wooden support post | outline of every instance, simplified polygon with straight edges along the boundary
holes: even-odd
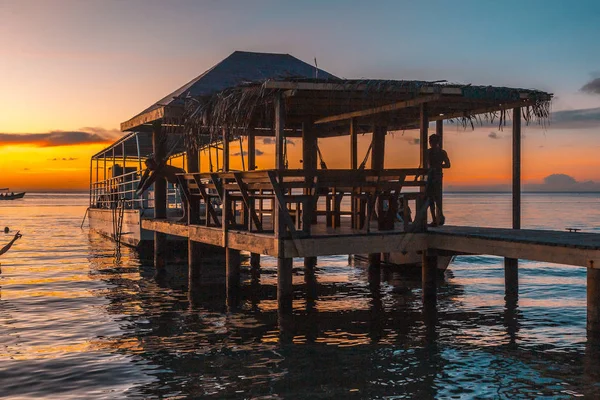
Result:
[[[428,104],[423,102],[420,107],[420,164],[422,168],[429,168],[428,151],[428,135],[429,117]],[[416,216],[415,219],[415,223],[421,223],[421,226],[417,227],[422,231],[426,231],[427,227],[427,210],[421,210],[421,208],[427,204],[426,200],[423,198],[416,201],[416,205],[415,216],[424,215],[420,222]],[[420,186],[420,191],[424,197],[426,189],[424,186]]]
[[[436,299],[437,267],[438,263],[438,259],[437,255],[432,255],[429,250],[424,250],[422,258],[422,291],[423,299],[424,303],[435,303]]]
[[[230,169],[230,158],[229,153],[230,153],[229,149],[230,145],[229,136],[227,131],[224,127],[222,131],[223,153],[223,166],[222,170],[227,173]]]
[[[292,311],[292,300],[293,288],[292,277],[293,259],[284,256],[283,238],[285,235],[285,224],[281,215],[282,211],[278,205],[274,204],[274,229],[278,247],[277,270],[277,296],[279,312],[285,314]],[[277,170],[282,170],[285,168],[284,151],[284,128],[285,126],[284,101],[280,92],[275,96],[274,113],[275,117],[274,122],[276,146],[276,159],[275,166]]]
[[[241,260],[240,251],[229,248],[226,248],[226,286],[227,302],[228,308],[235,308],[239,301],[240,281],[240,270]]]
[[[275,117],[274,121],[275,133],[276,147],[275,164],[275,168],[282,171],[285,167],[284,152],[284,129],[285,125],[284,104],[284,100],[282,97],[281,93],[277,93],[275,98],[274,109],[274,113]]]
[[[249,132],[247,137],[248,145],[248,151],[247,149],[248,157],[248,171],[252,171],[256,169],[256,156],[255,137],[255,133],[253,132]]]
[[[305,270],[309,270],[309,271],[313,270],[316,266],[317,262],[317,257],[305,257],[304,260],[304,266]]]
[[[512,155],[513,161],[512,184],[512,223],[513,229],[521,229],[521,107],[513,108],[513,125],[512,129],[513,141],[513,148]],[[507,297],[518,297],[518,259],[505,258],[505,293]]]
[[[386,128],[381,126],[373,126],[371,157],[371,169],[378,171],[382,171],[384,168],[384,162],[385,142]],[[369,255],[369,268],[379,268],[381,263],[381,253],[373,253]],[[381,202],[378,200],[374,206],[378,209],[378,216],[380,216],[382,207]],[[371,216],[365,220],[365,224],[370,225]]]
[[[167,215],[167,199],[166,192],[167,184],[165,179],[157,179],[154,184],[154,219],[166,219]],[[154,263],[157,275],[164,273],[167,239],[167,235],[159,232],[154,232]],[[167,150],[166,147],[166,139],[163,135],[161,122],[156,120],[153,124],[152,138],[153,150],[156,162],[166,162],[165,158]]]
[[[260,267],[260,254],[256,253],[251,253],[250,256],[250,265],[252,269],[259,269]]]
[[[252,171],[256,170],[256,155],[255,132],[248,132],[248,170]],[[260,266],[260,254],[256,253],[251,253],[250,258],[250,264],[252,269],[258,269]],[[250,202],[249,213],[255,212],[255,201],[251,195]]]
[[[443,137],[444,139],[443,130],[443,120],[439,120],[437,121],[436,122],[436,134],[439,136],[440,140],[440,148],[443,149]],[[443,215],[443,184],[443,175],[440,182],[441,189],[440,187],[440,192],[442,195],[439,200],[439,205],[442,209],[438,209],[437,211],[439,216]]]
[[[188,238],[188,274],[189,284],[192,285],[200,282],[201,270],[201,260],[202,256],[201,251],[202,245],[198,242],[193,241]],[[196,225],[200,223],[200,217],[199,200],[196,196],[188,198],[188,208],[187,212],[188,220],[188,225]],[[195,173],[199,172],[199,152],[191,148],[187,148],[186,167],[188,173]]]
[[[356,119],[352,118],[350,126],[350,155],[351,169],[354,170],[358,169],[358,146],[357,142],[358,136],[358,128]]]
[[[305,172],[307,182],[314,182],[314,177],[318,167],[317,152],[318,142],[318,138],[311,122],[305,122],[302,126],[302,146],[303,168]],[[311,225],[316,222],[316,212],[315,214],[316,204],[311,201],[304,201],[302,204],[302,229],[306,234],[310,234]],[[310,189],[304,189],[304,194],[306,195],[310,194]]]
[[[353,171],[358,169],[358,128],[356,119],[352,118],[350,122],[350,166]],[[351,225],[352,229],[357,229],[357,202],[354,193],[352,193],[350,201],[351,209]]]
[[[385,138],[387,131],[386,127],[380,126],[374,126],[373,129],[372,141],[373,143],[372,147],[371,160],[371,169],[380,171],[384,169],[385,142]]]
[[[587,270],[587,326],[588,336],[592,336],[596,338],[600,337],[600,269],[592,268],[592,264]]]

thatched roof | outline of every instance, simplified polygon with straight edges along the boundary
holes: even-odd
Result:
[[[262,134],[272,134],[273,122],[273,106],[276,96],[282,96],[285,102],[285,126],[290,130],[288,136],[296,136],[304,121],[314,123],[318,128],[318,136],[323,137],[347,134],[351,117],[368,132],[374,124],[387,126],[389,131],[413,128],[418,124],[421,104],[427,103],[430,121],[444,119],[456,120],[465,125],[470,125],[482,118],[502,124],[506,121],[506,109],[521,107],[526,121],[536,120],[543,123],[549,116],[552,94],[536,90],[500,87],[452,84],[442,81],[366,80],[317,79],[311,78],[287,78],[242,84],[216,93],[208,97],[188,98],[183,118],[186,133],[191,142],[203,143],[207,140],[198,138],[209,136],[216,139],[224,129],[235,135],[243,135],[253,128],[263,129]]]
[[[296,78],[312,78],[316,77],[330,79],[336,79],[336,77],[325,71],[304,62],[288,54],[263,53],[236,51],[229,56],[202,74],[178,89],[153,104],[129,120],[122,124],[122,131],[139,129],[141,124],[147,124],[160,118],[180,115],[185,99],[190,98],[202,98],[218,92],[244,83],[262,81],[269,79]]]

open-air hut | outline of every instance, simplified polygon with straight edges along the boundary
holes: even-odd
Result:
[[[255,255],[266,254],[277,257],[280,301],[290,300],[292,257],[304,257],[310,266],[316,256],[334,254],[369,254],[370,265],[378,265],[383,254],[426,250],[423,233],[427,229],[424,192],[427,172],[427,139],[431,123],[435,122],[435,131],[443,137],[443,121],[452,120],[467,127],[484,120],[503,125],[508,118],[513,120],[514,228],[520,228],[520,120],[542,122],[548,118],[551,94],[537,90],[456,84],[440,81],[341,79],[289,55],[235,52],[200,76],[121,125],[122,131],[145,132],[152,137],[154,157],[165,160],[169,155],[168,137],[182,137],[186,154],[186,173],[180,176],[189,186],[190,207],[187,224],[168,221],[165,182],[156,181],[154,191],[154,219],[141,219],[140,227],[154,232],[155,262],[161,268],[167,233],[189,239],[190,278],[198,275],[200,255],[196,247],[198,242],[226,248],[228,276],[231,284],[238,278],[239,250],[247,250]],[[408,169],[384,169],[387,132],[418,128],[420,132],[420,164]],[[320,157],[319,138],[349,135],[350,169],[329,169]],[[257,170],[255,161],[256,137],[272,137],[276,145],[274,168]],[[243,171],[232,171],[229,162],[231,141],[242,137],[246,140],[248,155]],[[223,160],[219,170],[199,170],[199,151],[208,146],[217,148]],[[286,165],[286,141],[290,137],[302,145],[302,168],[291,170]],[[372,135],[367,156],[358,155],[357,134]],[[401,224],[396,220],[399,203],[411,205],[415,219],[410,221],[405,213]],[[349,210],[342,207],[342,199],[350,199]],[[429,281],[432,275],[429,271],[423,279]]]

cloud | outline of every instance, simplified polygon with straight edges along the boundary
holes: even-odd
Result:
[[[551,117],[551,121],[550,126],[576,129],[577,128],[588,128],[600,126],[600,107],[596,108],[579,109],[554,112]]]
[[[497,134],[499,133],[492,131],[488,134],[488,136],[489,138],[494,139],[501,139],[502,137]]]
[[[272,137],[266,137],[262,138],[262,143],[265,145],[272,145],[276,144],[276,139]],[[287,140],[288,145],[294,146],[296,145],[295,141],[289,138]]]
[[[73,161],[79,159],[77,158],[69,157],[71,158],[58,158],[48,159],[48,161]]]
[[[102,128],[86,127],[76,131],[52,131],[45,133],[0,133],[0,147],[11,145],[30,145],[38,147],[45,147],[66,146],[84,144],[105,143],[109,143],[115,140],[121,136],[121,132],[117,130],[107,130]]]
[[[264,154],[264,152],[258,149],[255,149],[255,154],[258,156],[260,156]],[[243,153],[239,152],[235,152],[237,153],[233,153],[232,156],[239,156]],[[245,149],[243,152],[244,157],[248,155],[248,153]]]
[[[578,181],[573,177],[567,174],[557,173],[545,177],[542,184],[533,184],[525,185],[525,190],[532,191],[557,192],[585,192],[600,191],[600,182],[588,181]]]
[[[584,92],[584,93],[600,95],[600,78],[596,78],[586,83],[585,85],[581,87],[580,91]]]

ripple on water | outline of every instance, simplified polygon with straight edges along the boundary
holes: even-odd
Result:
[[[520,295],[517,304],[505,303],[503,258],[487,256],[459,256],[453,261],[446,279],[439,287],[437,313],[422,309],[419,277],[409,277],[386,271],[379,285],[370,284],[365,268],[349,267],[345,256],[319,258],[315,275],[304,274],[301,260],[295,261],[293,316],[277,314],[276,259],[263,257],[259,282],[244,265],[240,302],[236,308],[228,308],[223,282],[214,282],[188,292],[184,266],[171,266],[166,280],[154,280],[152,267],[127,248],[116,258],[113,244],[79,227],[88,199],[81,195],[35,195],[10,205],[0,205],[3,224],[22,231],[25,237],[3,258],[0,281],[0,375],[3,396],[18,398],[260,398],[567,398],[582,395],[592,398],[600,396],[600,346],[586,340],[585,269],[533,262],[520,262]],[[588,230],[599,230],[600,212],[591,213],[587,220],[574,218],[565,203],[595,210],[599,207],[594,197],[524,196],[524,226],[559,227],[575,221]],[[448,218],[462,225],[484,221],[486,225],[506,226],[510,225],[510,195],[449,195],[445,201]]]

